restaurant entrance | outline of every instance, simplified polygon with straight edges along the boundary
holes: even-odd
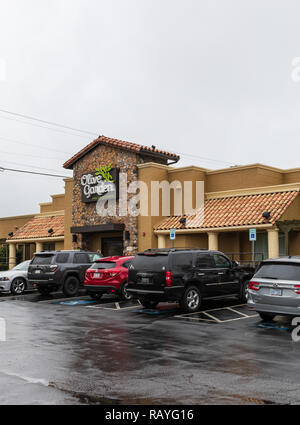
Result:
[[[122,256],[123,254],[123,238],[117,237],[113,238],[102,238],[101,243],[101,249],[102,253],[105,257],[112,256]]]

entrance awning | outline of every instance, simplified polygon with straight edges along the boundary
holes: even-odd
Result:
[[[98,233],[107,232],[112,232],[116,231],[117,232],[123,232],[125,227],[124,224],[118,224],[108,223],[110,224],[105,224],[92,226],[72,227],[71,228],[71,233],[74,234],[91,233],[100,232]]]

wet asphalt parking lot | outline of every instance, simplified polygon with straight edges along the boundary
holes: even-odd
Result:
[[[290,320],[282,317],[271,323],[263,323],[258,316],[234,299],[205,302],[200,313],[189,315],[182,313],[175,304],[160,304],[157,311],[145,310],[136,302],[122,302],[112,296],[106,296],[98,303],[83,295],[75,299],[67,299],[60,293],[44,298],[33,292],[20,297],[0,295],[0,317],[6,320],[6,342],[0,342],[0,404],[221,404],[298,404],[300,400],[300,371],[297,360],[300,354],[300,343],[292,342]]]

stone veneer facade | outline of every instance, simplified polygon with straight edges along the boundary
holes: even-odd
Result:
[[[128,185],[133,182],[138,180],[138,170],[137,165],[147,162],[155,162],[166,165],[167,161],[153,157],[144,156],[137,153],[100,144],[94,149],[76,162],[73,168],[74,183],[72,211],[72,227],[95,226],[105,224],[124,224],[125,230],[130,232],[130,239],[124,242],[124,255],[131,255],[136,253],[138,248],[138,218],[129,216],[123,217],[99,217],[96,210],[96,202],[90,203],[83,203],[81,199],[81,186],[80,182],[82,174],[93,172],[100,165],[107,165],[111,163],[120,169],[120,173],[127,173]],[[78,233],[77,238],[77,243],[73,243],[73,249],[80,247],[84,249],[91,249],[88,245],[88,238]],[[128,200],[131,198],[129,194]]]

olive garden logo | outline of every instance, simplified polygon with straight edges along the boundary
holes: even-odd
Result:
[[[81,184],[82,202],[88,203],[92,202],[96,202],[100,199],[118,199],[118,191],[119,169],[113,168],[113,164],[109,164],[105,166],[100,166],[93,172],[86,174],[82,175],[80,182]]]

